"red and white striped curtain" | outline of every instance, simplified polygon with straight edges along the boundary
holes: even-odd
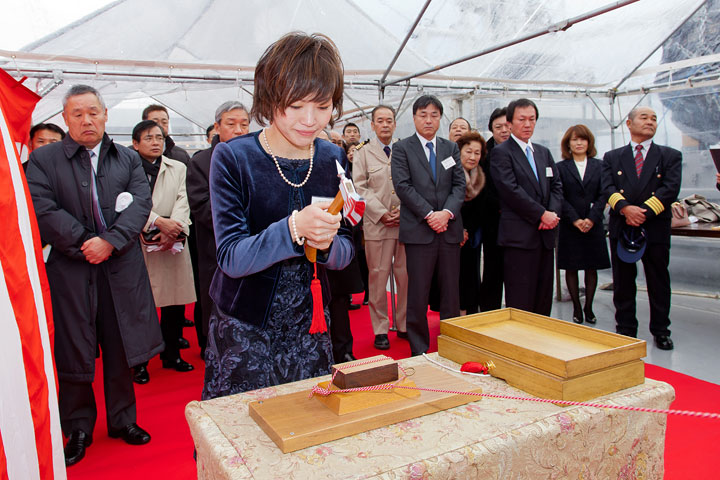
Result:
[[[52,349],[54,334],[49,289],[40,247],[40,238],[36,219],[20,162],[21,155],[26,156],[32,110],[40,97],[16,81],[0,68],[0,225],[0,358],[0,480],[62,479],[66,478],[57,400],[57,386]]]

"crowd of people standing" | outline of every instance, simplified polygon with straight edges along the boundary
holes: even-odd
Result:
[[[53,304],[60,412],[67,466],[80,462],[91,442],[97,412],[92,388],[96,355],[102,354],[108,434],[135,445],[150,442],[150,435],[137,425],[133,384],[150,382],[146,363],[159,353],[162,367],[185,373],[194,367],[181,358],[185,305],[195,302],[195,325],[205,365],[203,400],[326,374],[334,362],[354,360],[349,318],[350,294],[365,291],[377,350],[390,349],[390,316],[398,340],[408,342],[412,356],[429,350],[428,305],[444,318],[497,309],[504,305],[546,315],[551,313],[556,247],[573,305],[573,322],[595,324],[593,301],[599,270],[612,266],[617,332],[636,337],[635,291],[636,261],[644,262],[650,300],[650,330],[659,349],[671,350],[669,281],[670,205],[680,193],[681,152],[653,142],[658,117],[649,107],[635,107],[626,119],[632,142],[598,159],[592,132],[584,125],[572,125],[561,139],[562,160],[556,163],[549,149],[532,140],[541,112],[532,100],[517,99],[491,113],[487,140],[464,117],[452,120],[447,138],[438,135],[445,108],[434,95],[419,95],[412,107],[414,134],[395,140],[396,112],[390,105],[377,105],[370,114],[373,138],[362,143],[359,126],[347,123],[342,134],[328,129],[342,113],[343,67],[335,45],[325,36],[293,33],[267,48],[256,68],[252,110],[233,100],[217,107],[210,147],[191,157],[170,138],[167,109],[152,104],[132,131],[132,149],[115,144],[104,131],[108,111],[98,90],[84,85],[72,86],[63,98],[63,115],[68,131],[48,123],[34,126],[26,175],[43,241],[50,249],[46,266]],[[363,224],[355,227],[327,209],[339,188],[338,165],[352,177],[366,204]],[[386,286],[390,280],[397,295],[389,309]],[[584,271],[585,303],[580,303],[579,270]],[[609,208],[609,252],[605,226],[605,208]],[[250,119],[264,128],[249,134]]]

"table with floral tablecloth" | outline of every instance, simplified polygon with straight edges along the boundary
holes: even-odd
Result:
[[[197,449],[198,479],[296,479],[300,480],[333,478],[422,479],[596,479],[615,478],[662,479],[664,470],[664,447],[667,416],[662,414],[603,409],[582,406],[560,407],[549,403],[487,398],[461,406],[290,453],[284,454],[248,415],[248,403],[279,395],[305,390],[330,377],[322,377],[201,402],[191,402],[186,408],[186,417]],[[674,399],[674,389],[666,383],[646,379],[644,384],[595,399],[593,403],[666,409]],[[464,380],[480,385],[485,393],[509,396],[529,396],[496,378],[464,376]],[[400,361],[405,368],[429,362],[421,356]],[[457,364],[434,354],[430,357],[457,369]]]

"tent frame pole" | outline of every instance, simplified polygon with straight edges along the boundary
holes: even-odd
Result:
[[[505,42],[496,45],[480,51],[437,66],[389,81],[384,81],[385,75],[381,81],[381,88],[398,83],[424,75],[479,57],[501,50],[514,45],[522,43],[547,34],[566,30],[575,24],[579,23],[639,1],[640,0],[625,0],[616,2],[575,17],[569,18],[530,34]]]
[[[430,4],[432,0],[427,0],[423,6],[417,16],[414,22],[407,33],[403,41],[399,47],[387,68],[381,78],[379,82],[379,88],[384,91],[385,83],[386,79],[400,55],[404,49],[409,40]]]
[[[617,91],[632,75],[674,35],[688,20],[694,16],[696,12],[706,4],[708,0],[703,0],[696,8],[665,37],[658,44],[655,48],[651,50],[649,54],[642,59],[631,71],[624,76],[612,90]]]

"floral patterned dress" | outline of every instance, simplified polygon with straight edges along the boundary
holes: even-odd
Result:
[[[210,317],[207,346],[205,354],[206,370],[202,399],[205,400],[328,374],[333,363],[332,346],[329,332],[310,334],[313,306],[310,288],[314,267],[304,256],[283,260],[275,293],[265,328],[249,324],[231,316],[214,306]],[[293,160],[278,159],[288,179],[302,179],[307,171],[307,164]],[[293,189],[288,203],[290,213],[294,209],[300,210],[306,203],[299,189]],[[329,315],[326,308],[325,319],[329,326]]]

